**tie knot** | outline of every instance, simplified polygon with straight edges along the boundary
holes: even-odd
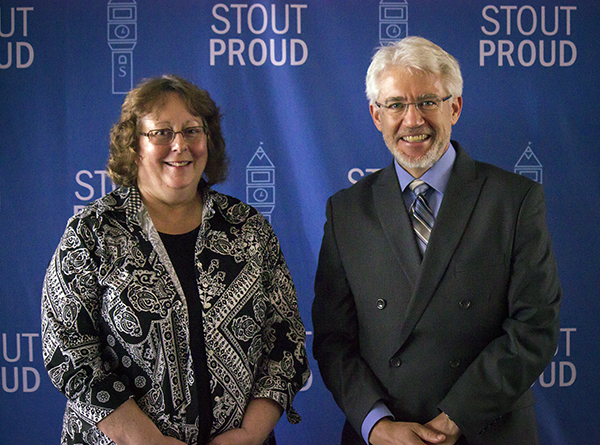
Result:
[[[409,187],[413,193],[417,196],[426,194],[430,187],[430,186],[423,181],[419,179],[414,179],[409,185]]]

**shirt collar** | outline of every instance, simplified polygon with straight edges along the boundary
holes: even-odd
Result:
[[[420,179],[427,183],[431,187],[443,194],[445,190],[456,156],[456,152],[451,142],[449,147],[439,160],[428,170],[423,175]],[[394,161],[395,168],[402,191],[404,192],[408,186],[415,178],[400,166],[397,161]]]

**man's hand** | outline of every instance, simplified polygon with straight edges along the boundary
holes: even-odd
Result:
[[[371,431],[369,438],[369,442],[373,445],[412,445],[435,444],[445,443],[446,436],[426,426],[421,425],[417,423],[401,422],[397,422],[385,418],[377,422]]]
[[[455,444],[462,434],[458,427],[445,413],[441,413],[436,417],[426,424],[425,426],[443,435],[447,438],[441,442],[435,442],[436,444],[447,445],[451,445]]]

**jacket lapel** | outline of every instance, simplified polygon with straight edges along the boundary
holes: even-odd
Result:
[[[425,310],[446,270],[462,237],[479,196],[485,179],[477,177],[475,163],[456,142],[452,142],[456,148],[457,155],[437,218],[430,238],[428,247],[423,259],[415,288],[407,309],[406,316],[400,335],[400,345],[404,344]]]
[[[393,163],[384,169],[380,177],[373,187],[373,195],[375,208],[387,240],[391,248],[394,252],[402,269],[407,277],[414,290],[418,277],[421,259],[412,229],[411,223],[406,209]]]

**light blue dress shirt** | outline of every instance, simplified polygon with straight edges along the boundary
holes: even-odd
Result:
[[[435,217],[437,217],[446,187],[456,156],[455,148],[450,144],[448,149],[436,163],[419,178],[431,187],[426,198]],[[383,418],[388,417],[395,419],[388,407],[381,401],[376,402],[371,410],[364,420],[361,429],[361,433],[364,440],[369,443],[368,439],[371,431],[375,424]],[[398,164],[398,162],[394,162],[395,167],[405,204],[408,210],[416,197],[408,186],[415,178]],[[425,245],[419,241],[419,246],[424,253]]]

